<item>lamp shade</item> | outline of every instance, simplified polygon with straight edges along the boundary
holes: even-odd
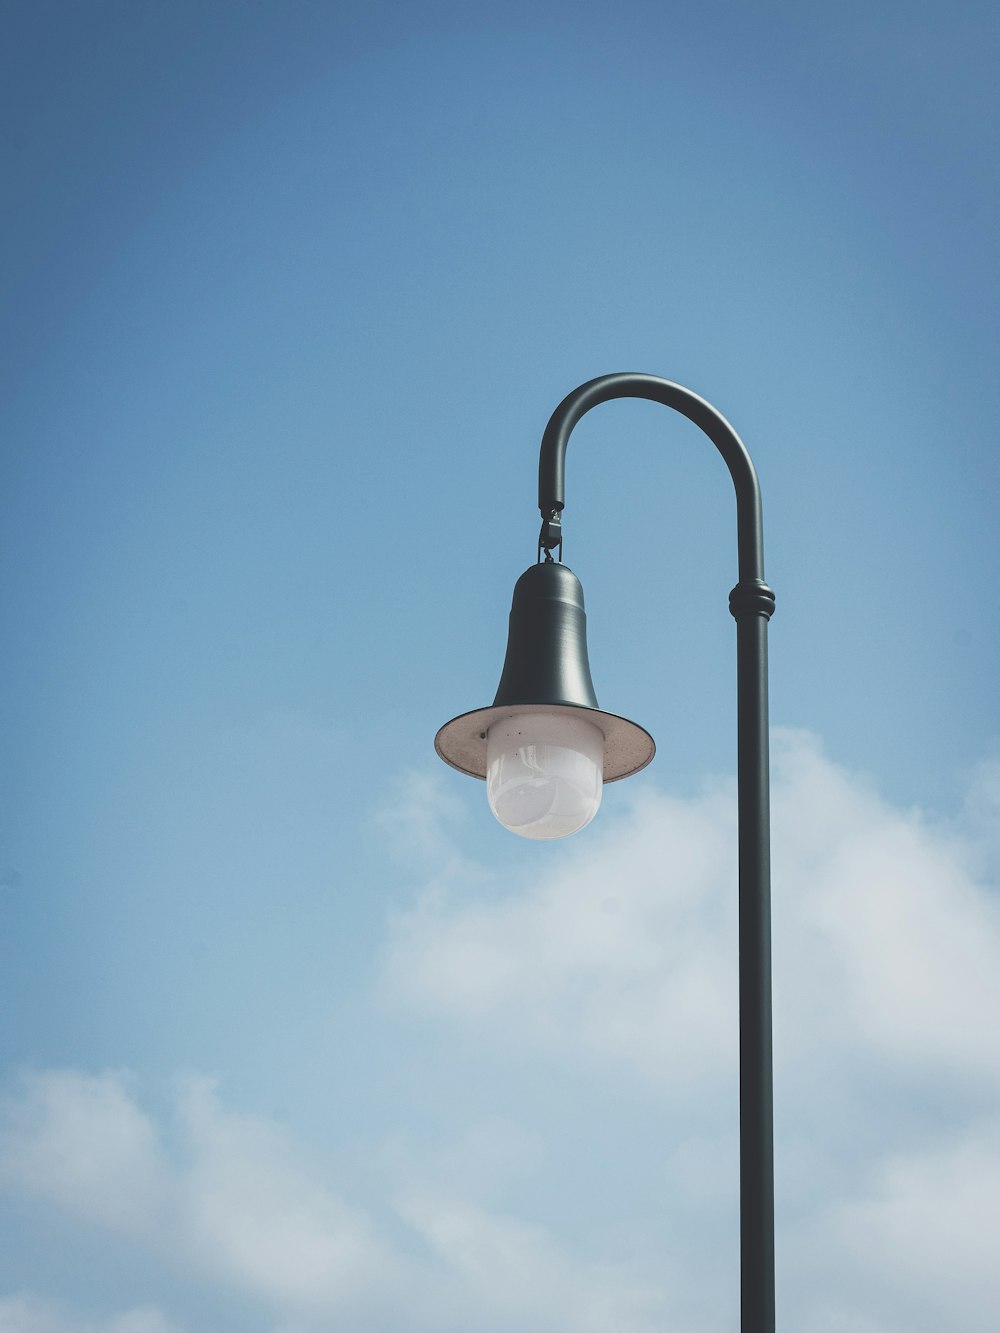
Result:
[[[628,776],[647,766],[656,750],[653,740],[641,726],[599,709],[590,672],[586,636],[586,618],[582,585],[573,572],[563,563],[549,561],[531,566],[516,582],[510,615],[507,654],[493,705],[459,715],[444,725],[435,738],[435,750],[446,763],[470,776],[487,778],[487,737],[492,725],[515,716],[528,717],[533,713],[574,717],[594,725],[603,736],[603,782],[608,783]]]

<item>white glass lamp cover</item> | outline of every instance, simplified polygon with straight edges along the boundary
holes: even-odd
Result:
[[[500,823],[515,834],[534,839],[550,839],[566,836],[587,826],[600,806],[603,784],[604,737],[601,730],[584,716],[537,712],[510,716],[496,721],[489,729],[487,739],[487,787],[490,807]]]

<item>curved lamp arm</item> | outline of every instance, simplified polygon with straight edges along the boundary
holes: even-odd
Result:
[[[683,414],[700,427],[718,449],[730,470],[736,494],[739,581],[730,594],[730,609],[737,623],[738,779],[739,834],[741,1327],[744,1333],[774,1333],[773,1154],[770,922],[769,787],[766,629],[775,597],[764,581],[761,501],[756,471],[744,444],[725,418],[700,396],[673,382],[649,375],[622,372],[591,380],[570,393],[555,410],[543,435],[539,463],[539,505],[543,520],[540,544],[548,551],[562,543],[559,515],[565,505],[564,468],[567,443],[574,426],[588,410],[611,399],[631,397],[656,401]]]
[[[563,510],[565,502],[565,455],[571,432],[582,417],[593,408],[615,398],[636,398],[654,401],[678,411],[699,427],[714,443],[730,471],[736,494],[739,581],[743,583],[764,582],[761,499],[756,472],[748,451],[730,423],[706,400],[679,384],[651,375],[623,372],[592,379],[567,395],[554,411],[543,434],[539,459],[539,506],[544,520]]]

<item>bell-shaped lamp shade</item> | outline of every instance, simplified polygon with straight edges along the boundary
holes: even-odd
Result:
[[[599,809],[603,787],[604,734],[581,712],[577,715],[545,713],[516,714],[493,723],[487,734],[487,790],[490,807],[499,822],[512,832],[531,839],[553,839],[574,833],[586,826]]]
[[[656,746],[644,728],[598,708],[589,666],[583,591],[577,577],[562,563],[546,562],[530,567],[518,580],[513,596],[506,658],[493,706],[462,714],[442,726],[434,741],[439,756],[459,771],[487,780],[490,807],[503,826],[527,838],[550,839],[573,833],[588,824],[600,805],[603,785],[637,772],[651,760]]]

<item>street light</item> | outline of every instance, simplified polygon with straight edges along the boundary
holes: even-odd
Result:
[[[603,376],[581,385],[559,404],[544,430],[539,459],[539,503],[542,519],[537,562],[520,577],[514,591],[506,659],[493,706],[458,715],[438,731],[434,747],[445,762],[469,775],[487,779],[490,807],[505,826],[532,839],[564,836],[585,826],[597,811],[603,783],[629,776],[649,763],[656,747],[644,728],[598,708],[588,663],[582,586],[562,561],[561,513],[564,507],[564,463],[569,436],[580,418],[593,407],[615,398],[644,398],[677,410],[700,427],[718,449],[730,471],[736,493],[738,580],[728,599],[737,627],[739,908],[741,1330],[745,1333],[774,1333],[773,1146],[771,1022],[769,803],[767,675],[767,625],[776,600],[764,580],[761,506],[758,479],[748,451],[724,417],[691,390],[655,376],[625,373]]]

